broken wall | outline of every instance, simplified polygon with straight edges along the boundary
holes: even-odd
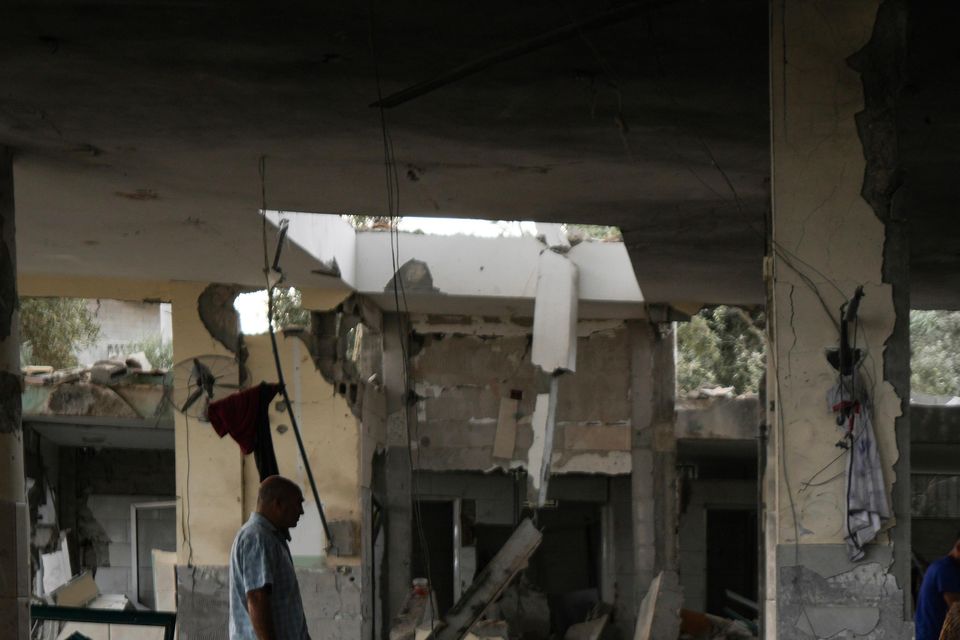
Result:
[[[226,602],[208,591],[212,583],[224,577],[232,540],[256,501],[257,473],[252,457],[245,458],[229,436],[221,440],[209,424],[175,414],[178,576],[181,638],[203,637],[204,629],[225,629],[227,615]],[[278,337],[284,374],[328,519],[353,535],[359,524],[360,428],[348,405],[315,367],[305,344],[300,339]],[[210,296],[210,285],[203,283],[141,282],[116,279],[63,279],[32,276],[21,278],[24,295],[50,295],[137,300],[164,300],[172,303],[175,362],[206,354],[234,357],[227,345],[235,344],[239,326],[231,303],[239,288],[223,285],[218,296]],[[311,630],[317,638],[336,627],[344,636],[359,637],[361,622],[360,606],[353,607],[351,593],[360,593],[359,556],[340,558],[330,566],[321,552],[324,544],[316,512],[288,419],[278,411],[277,398],[271,406],[271,425],[280,471],[300,484],[306,501],[304,516],[292,548],[301,566],[301,588]],[[277,380],[268,335],[246,337],[246,364],[253,382]],[[314,301],[341,301],[344,295],[305,290],[302,297],[307,307]]]
[[[528,465],[528,452],[533,440],[531,422],[537,395],[546,391],[530,358],[532,339],[528,333],[503,335],[491,324],[488,335],[464,335],[478,330],[466,327],[461,335],[452,325],[443,333],[430,333],[428,326],[417,326],[419,349],[412,354],[410,373],[418,398],[415,433],[418,467],[431,471],[509,469]],[[580,323],[577,345],[577,372],[560,377],[552,473],[578,473],[628,474],[630,470],[630,437],[629,350],[626,330],[622,323],[609,323],[600,329],[589,323]],[[497,456],[493,449],[499,432],[509,431],[508,445],[500,451],[509,455]]]
[[[890,214],[896,183],[884,184],[896,167],[886,162],[897,147],[888,105],[881,93],[865,89],[873,77],[898,73],[896,60],[874,54],[897,52],[900,25],[894,2],[839,3],[792,1],[772,4],[771,79],[773,154],[772,252],[768,269],[772,335],[767,397],[772,399],[767,472],[764,482],[766,509],[766,636],[785,639],[833,636],[875,638],[910,637],[910,605],[903,593],[909,579],[908,430],[901,417],[909,408],[909,337],[905,331],[909,306],[902,228]],[[834,468],[818,475],[837,455],[836,442],[842,437],[825,396],[838,377],[824,357],[824,348],[838,345],[840,306],[862,284],[865,292],[854,340],[868,354],[859,372],[861,387],[869,390],[881,466],[894,515],[861,563],[850,562],[844,541],[845,477]],[[886,200],[886,209],[877,208],[877,195]]]

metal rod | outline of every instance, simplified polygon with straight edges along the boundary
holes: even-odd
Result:
[[[334,546],[332,535],[327,522],[308,457],[306,453],[299,427],[293,411],[291,402],[286,389],[273,322],[273,285],[268,290],[268,330],[270,336],[280,390],[288,413],[308,479],[318,511],[327,542],[325,550],[328,550]]]
[[[177,613],[133,610],[117,610],[95,609],[83,607],[64,607],[33,604],[30,608],[31,618],[35,620],[45,620],[127,625],[164,627],[164,640],[173,640],[177,617]]]

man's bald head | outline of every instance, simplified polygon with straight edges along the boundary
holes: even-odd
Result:
[[[279,475],[275,475],[267,478],[260,484],[257,503],[257,512],[264,516],[279,528],[289,529],[295,526],[303,512],[302,508],[303,496],[300,487],[292,481]]]

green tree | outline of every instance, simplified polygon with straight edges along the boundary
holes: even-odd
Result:
[[[913,391],[936,395],[960,395],[960,325],[960,311],[921,311],[917,310],[910,313],[911,351],[911,386]]]
[[[733,387],[736,393],[756,391],[765,368],[765,315],[761,309],[749,312],[736,307],[719,306],[702,310],[678,328],[677,382],[681,391],[692,391],[708,384]]]
[[[28,298],[20,298],[20,325],[21,355],[30,358],[22,362],[23,365],[48,365],[58,369],[72,367],[78,365],[75,350],[94,344],[100,333],[100,328],[93,315],[88,308],[85,300],[74,298]]]
[[[355,229],[362,230],[368,230],[376,228],[390,229],[401,220],[401,217],[380,216],[372,215],[348,214],[343,216]]]
[[[296,326],[310,326],[310,312],[302,307],[302,294],[294,287],[286,288],[281,287],[274,290],[273,296],[274,314],[273,312],[274,327],[281,329]]]

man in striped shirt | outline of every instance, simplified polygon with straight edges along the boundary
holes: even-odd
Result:
[[[266,478],[260,485],[256,510],[238,532],[231,550],[229,575],[230,589],[230,618],[229,631],[231,640],[310,640],[291,554],[288,547],[289,529],[295,527],[303,511],[303,496],[299,487],[288,479],[276,475]]]

